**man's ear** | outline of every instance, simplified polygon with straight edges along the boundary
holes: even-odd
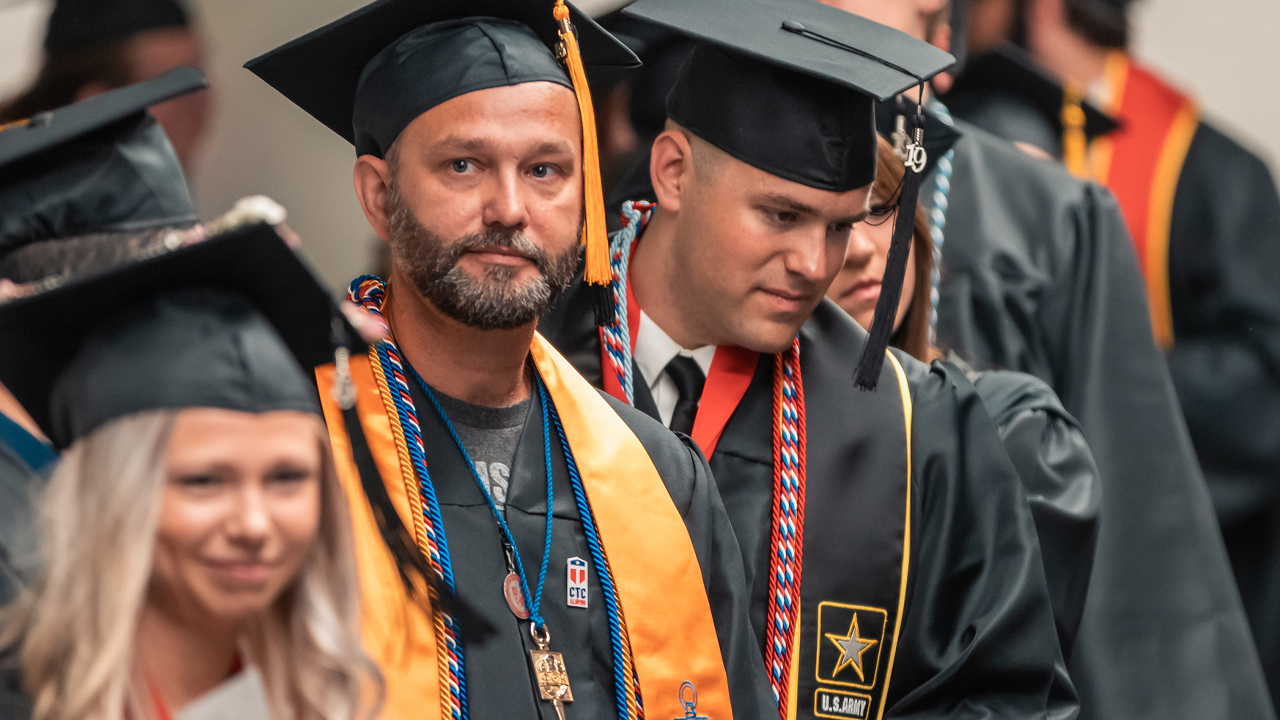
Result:
[[[375,156],[366,154],[358,157],[354,170],[354,187],[359,201],[367,220],[378,237],[386,242],[389,238],[389,215],[388,200],[390,180],[390,167],[386,161]]]
[[[933,37],[926,39],[933,45],[946,52],[951,52],[952,36],[952,28],[950,23],[939,23],[933,33]],[[954,82],[954,78],[950,72],[942,72],[935,76],[931,83],[935,92],[944,94],[950,90]]]
[[[693,165],[693,154],[691,145],[687,137],[678,130],[668,129],[656,137],[651,150],[650,167],[651,179],[659,205],[666,210],[676,212],[680,210],[682,196],[687,192],[692,181]]]

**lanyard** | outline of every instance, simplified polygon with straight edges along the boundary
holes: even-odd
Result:
[[[547,507],[544,548],[535,592],[531,594],[521,558],[515,540],[503,515],[497,507],[485,482],[480,478],[476,467],[455,428],[433,392],[414,369],[406,364],[412,375],[429,400],[462,454],[495,519],[501,534],[509,568],[518,574],[521,589],[534,629],[545,630],[546,625],[539,612],[541,599],[550,557],[553,525],[553,474],[551,462],[550,424],[549,411],[545,388],[540,377],[534,372],[540,403],[543,426],[543,439],[547,493]]]

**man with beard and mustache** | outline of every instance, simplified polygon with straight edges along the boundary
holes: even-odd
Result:
[[[386,678],[387,717],[496,718],[670,718],[690,711],[716,718],[760,718],[772,710],[762,662],[753,644],[740,551],[705,460],[696,447],[642,414],[598,393],[535,332],[538,317],[575,277],[585,237],[588,281],[606,246],[594,133],[581,63],[634,65],[635,56],[599,26],[564,3],[497,0],[462,6],[406,0],[380,0],[247,63],[249,69],[356,146],[355,190],[372,229],[392,247],[390,278],[358,278],[350,298],[386,321],[392,339],[317,373],[334,453],[352,508],[365,614],[364,639]]]
[[[744,3],[739,0],[639,0],[622,11],[698,40],[667,100],[666,129],[653,141],[649,170],[659,203],[624,203],[625,229],[613,238],[617,319],[602,332],[596,326],[590,287],[574,284],[539,327],[592,383],[692,436],[707,454],[740,544],[751,588],[751,617],[781,718],[1072,718],[1077,706],[1061,655],[1033,520],[1018,476],[974,388],[959,369],[944,363],[925,365],[896,350],[885,352],[906,258],[888,262],[870,336],[824,294],[841,268],[855,224],[885,209],[868,203],[878,161],[873,102],[916,86],[951,63],[951,56],[895,30],[808,0]],[[919,169],[902,183],[902,217],[915,217],[910,191]]]

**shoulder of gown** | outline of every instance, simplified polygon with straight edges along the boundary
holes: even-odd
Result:
[[[1098,470],[1080,424],[1067,412],[1049,385],[1031,375],[1009,371],[987,371],[968,373],[994,423],[1025,490],[1038,533],[1060,643],[1068,662],[1080,622],[1094,562],[1102,488]]]
[[[927,366],[895,350],[907,378],[912,400],[911,452],[918,519],[912,523],[913,562],[899,653],[890,689],[889,717],[922,717],[943,706],[957,717],[1028,717],[1073,718],[1079,705],[1060,649],[1034,522],[1022,486],[979,395],[960,370],[940,361]]]

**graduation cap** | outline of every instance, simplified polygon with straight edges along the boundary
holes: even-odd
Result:
[[[179,162],[165,134],[147,112],[147,107],[208,86],[204,74],[192,67],[178,67],[154,79],[112,91],[0,128],[0,208],[0,256],[32,242],[91,233],[195,222],[196,215]]]
[[[210,407],[251,412],[282,410],[319,412],[316,390],[307,370],[334,361],[335,346],[358,347],[358,337],[315,276],[269,225],[258,224],[0,305],[0,378],[57,447],[64,448],[112,419],[147,410]]]
[[[612,322],[608,245],[594,116],[583,64],[633,66],[639,62],[630,50],[591,19],[563,0],[470,0],[466,2],[427,2],[423,0],[378,0],[246,63],[247,68],[355,146],[357,154],[381,157],[410,122],[437,105],[469,92],[530,82],[554,82],[575,91],[583,126],[586,280],[593,288],[599,321]]]
[[[184,5],[177,0],[57,0],[48,23],[44,44],[46,51],[67,50],[120,40],[144,31],[175,27],[186,28],[190,21]]]
[[[1059,81],[1038,65],[1026,50],[1011,44],[1006,44],[971,60],[965,72],[958,76],[952,90],[942,99],[949,104],[966,102],[965,97],[971,93],[999,91],[1017,94],[1048,118],[1059,135],[1064,131],[1062,111],[1069,97],[1067,91]],[[1083,114],[1083,130],[1090,141],[1119,129],[1120,122],[1084,99],[1077,99]]]
[[[1061,144],[1060,148],[1044,148],[1051,153],[1061,152],[1062,160],[1078,177],[1087,174],[1086,150],[1090,141],[1118,130],[1120,123],[1084,98],[1082,93],[1070,90],[1040,66],[1026,50],[1012,44],[1005,44],[994,50],[972,59],[943,100],[959,114],[966,115],[978,108],[994,94],[1011,95],[1023,101],[1048,122],[1054,138]],[[1036,141],[1037,146],[1046,141]]]
[[[877,167],[877,142],[873,106],[917,86],[954,63],[952,55],[897,30],[812,0],[639,0],[623,10],[625,14],[662,25],[699,40],[668,98],[668,117],[731,156],[776,176],[825,191],[844,192],[872,184]],[[911,233],[921,172],[924,168],[923,111],[917,106],[910,133],[915,160],[909,163],[900,194],[898,220],[869,340],[855,374],[859,386],[870,391],[878,382],[910,250]]]

